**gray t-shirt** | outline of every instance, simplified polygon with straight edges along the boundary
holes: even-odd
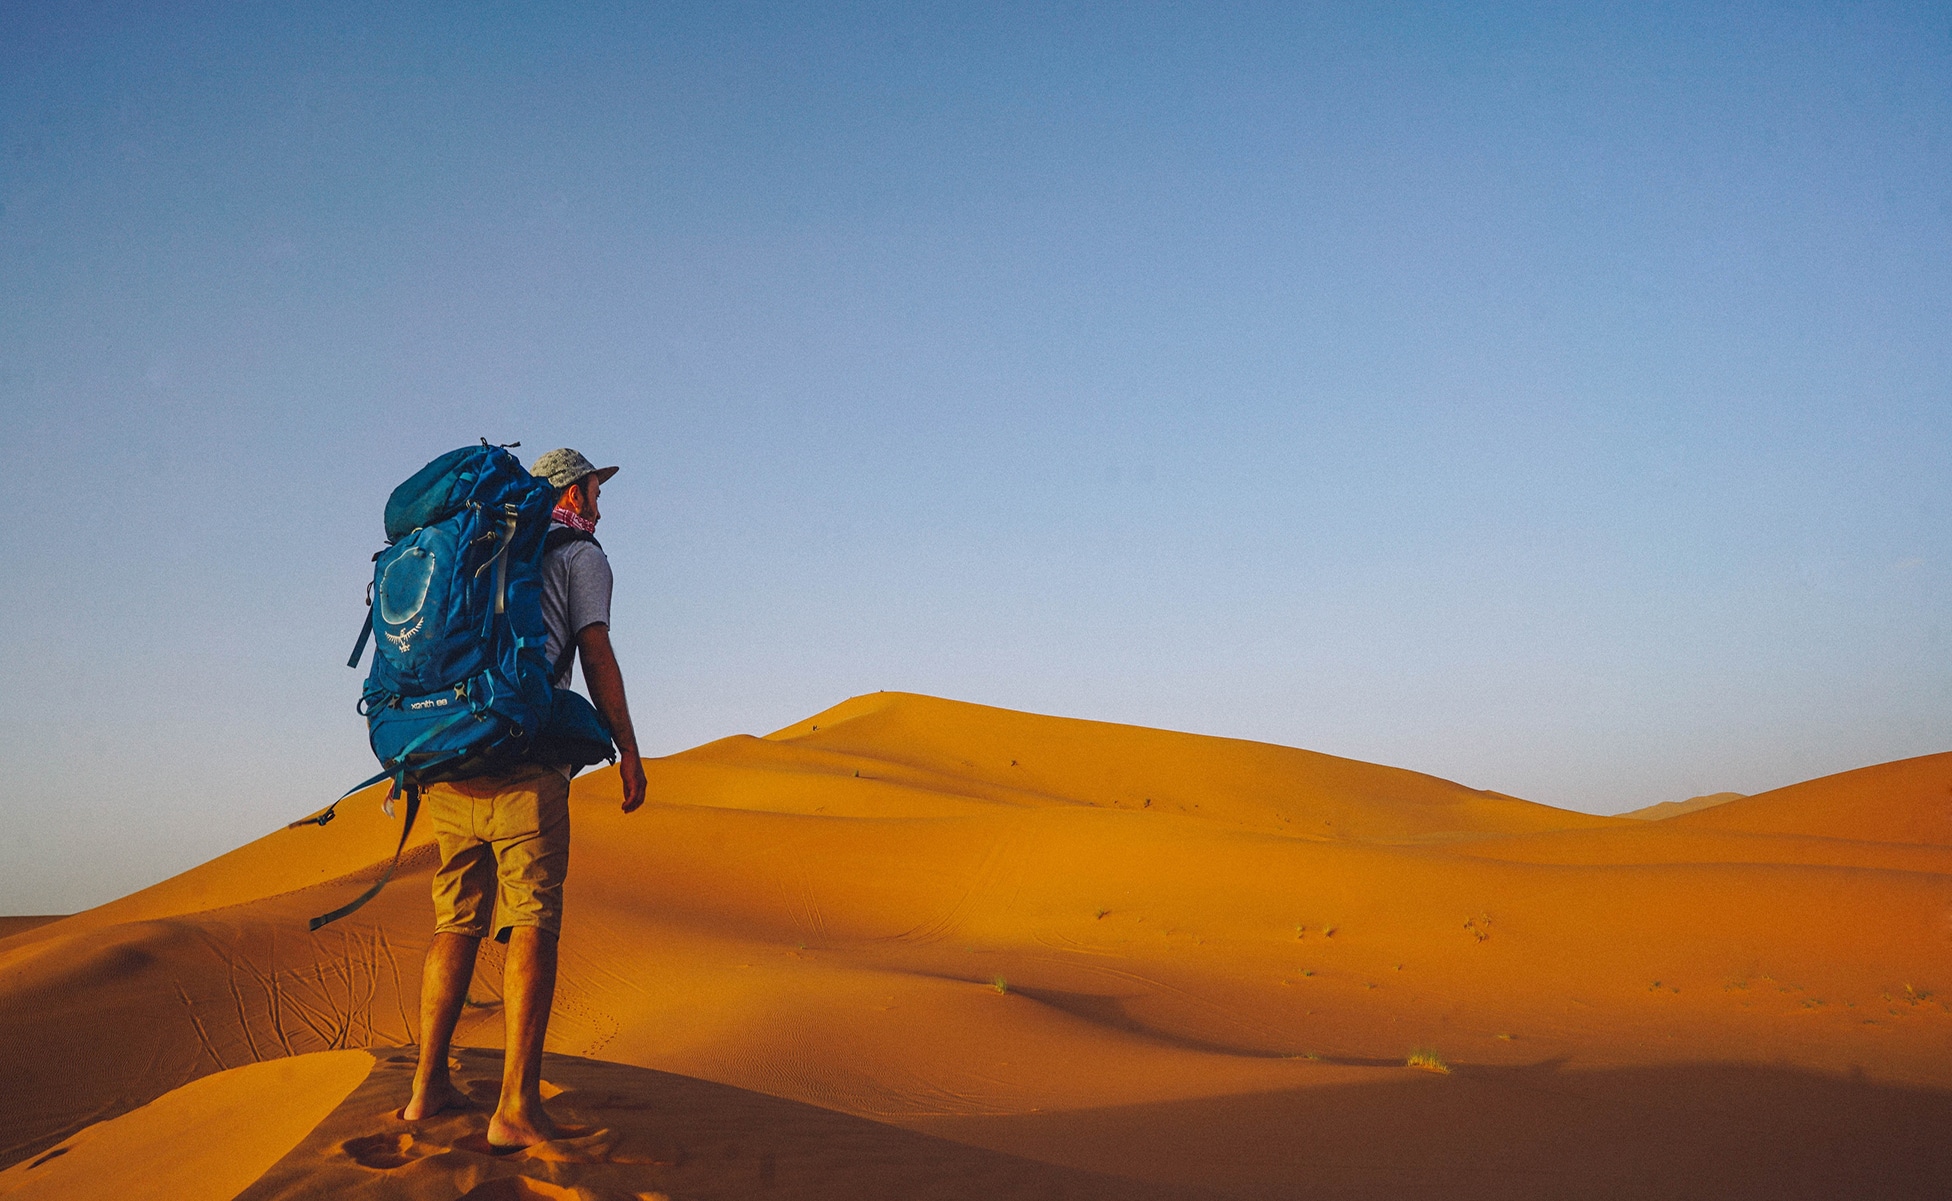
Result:
[[[577,633],[592,624],[601,623],[608,627],[613,586],[613,575],[605,553],[598,545],[587,541],[571,541],[546,553],[542,570],[542,611],[547,631],[546,658],[553,666]],[[572,662],[551,683],[557,687],[567,687],[574,671]]]

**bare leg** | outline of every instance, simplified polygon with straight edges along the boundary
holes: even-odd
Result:
[[[480,939],[449,932],[436,934],[426,953],[421,998],[421,1029],[419,1059],[414,1079],[412,1096],[401,1115],[408,1120],[424,1119],[463,1100],[451,1083],[448,1060],[452,1037],[471,982]]]
[[[534,927],[519,926],[512,928],[505,962],[503,987],[506,1048],[499,1107],[491,1119],[487,1135],[489,1143],[499,1146],[527,1146],[563,1135],[544,1110],[540,1090],[540,1067],[557,974],[557,936]]]

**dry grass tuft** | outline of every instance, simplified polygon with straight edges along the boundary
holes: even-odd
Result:
[[[1412,1050],[1406,1061],[1406,1066],[1439,1074],[1451,1074],[1451,1068],[1434,1050],[1423,1048]]]

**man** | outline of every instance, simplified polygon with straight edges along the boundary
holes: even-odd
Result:
[[[482,938],[491,934],[507,944],[503,983],[506,1050],[500,1099],[487,1130],[488,1142],[499,1147],[524,1147],[564,1135],[542,1107],[540,1067],[555,984],[563,884],[568,864],[570,767],[531,763],[505,775],[430,785],[422,803],[437,833],[442,865],[434,878],[436,933],[427,953],[422,986],[420,1055],[411,1098],[401,1116],[415,1121],[464,1102],[449,1077],[448,1054]],[[612,577],[607,557],[594,539],[601,487],[619,468],[597,468],[575,450],[564,448],[540,456],[530,470],[559,490],[543,570],[543,614],[548,635],[547,662],[562,666],[552,684],[566,688],[571,678],[571,647],[580,658],[591,699],[614,733],[627,814],[641,807],[646,783],[608,628]]]

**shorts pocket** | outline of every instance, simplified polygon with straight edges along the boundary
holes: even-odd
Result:
[[[491,840],[497,843],[534,837],[567,818],[568,783],[554,769],[540,768],[534,775],[496,797],[493,808]]]

